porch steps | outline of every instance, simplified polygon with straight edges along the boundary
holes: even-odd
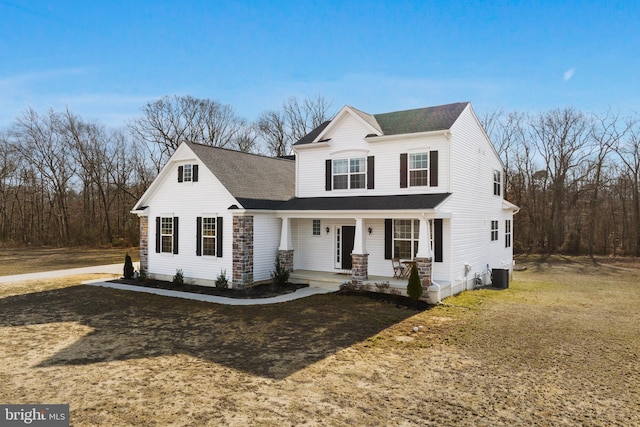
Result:
[[[306,284],[312,287],[316,287],[333,291],[338,291],[341,284],[346,281],[350,281],[350,275],[344,275],[336,273],[326,272],[322,272],[307,270],[296,270],[290,273],[289,280],[291,283],[302,284]]]

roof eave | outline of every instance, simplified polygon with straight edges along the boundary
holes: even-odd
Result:
[[[413,138],[420,137],[429,137],[443,135],[447,137],[451,135],[450,129],[445,129],[441,130],[429,131],[422,132],[408,133],[387,135],[375,136],[368,136],[364,138],[365,141],[370,142],[381,142],[390,140],[401,139]]]

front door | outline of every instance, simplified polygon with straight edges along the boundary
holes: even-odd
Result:
[[[352,270],[352,259],[351,254],[353,250],[354,245],[355,233],[355,226],[341,226],[342,231],[341,234],[342,235],[341,254],[341,268],[344,270]]]

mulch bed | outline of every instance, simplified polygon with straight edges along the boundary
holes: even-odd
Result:
[[[403,295],[392,294],[379,292],[360,290],[343,289],[337,292],[338,295],[353,296],[363,296],[374,300],[383,302],[394,305],[398,308],[402,307],[418,311],[422,311],[427,310],[430,306],[426,301],[420,300],[415,300]]]
[[[175,284],[172,282],[150,279],[121,279],[110,280],[111,282],[151,288],[160,289],[224,297],[245,299],[252,298],[267,298],[295,292],[298,289],[308,287],[306,284],[293,284],[289,283],[274,290],[271,288],[271,284],[263,284],[245,289],[225,289],[207,286],[202,286],[190,284]]]

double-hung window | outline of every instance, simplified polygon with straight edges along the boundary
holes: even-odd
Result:
[[[498,221],[496,220],[492,220],[491,223],[491,241],[497,241],[498,239]]]
[[[367,165],[366,158],[339,159],[333,160],[332,165],[333,185],[333,189],[361,189],[366,188],[367,182]]]
[[[162,253],[173,253],[173,217],[161,217],[160,232],[161,243],[160,247]]]
[[[215,256],[216,254],[216,217],[202,217],[202,255]]]
[[[409,187],[420,186],[428,186],[429,172],[429,165],[428,152],[422,153],[413,153],[409,154]]]
[[[192,164],[185,164],[183,168],[183,181],[186,182],[191,182],[192,180],[193,175],[192,172]]]
[[[505,220],[505,246],[506,248],[510,248],[512,244],[512,235],[511,224],[512,226],[511,220]]]
[[[502,175],[502,174],[499,170],[494,170],[493,177],[493,194],[499,196],[501,195]]]
[[[393,254],[395,258],[410,259],[414,259],[418,250],[419,228],[419,220],[401,219],[403,220],[398,219],[394,220],[393,239]]]

